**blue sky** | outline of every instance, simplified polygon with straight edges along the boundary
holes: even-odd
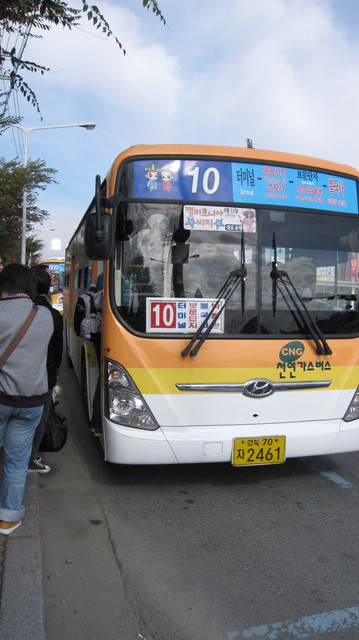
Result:
[[[159,4],[167,20],[166,25],[142,7],[142,0],[101,1],[97,3],[128,52],[125,58],[112,40],[91,29],[87,19],[71,32],[57,28],[28,44],[25,57],[49,66],[52,70],[43,76],[29,74],[26,79],[37,94],[44,120],[19,96],[18,103],[23,125],[29,127],[95,122],[95,131],[76,128],[36,131],[29,133],[29,158],[43,158],[49,166],[57,169],[57,183],[40,192],[39,204],[51,214],[39,234],[45,242],[44,258],[63,255],[66,245],[92,198],[96,174],[105,175],[114,158],[121,150],[138,143],[196,143],[246,146],[246,138],[252,138],[255,147],[315,156],[359,167],[359,136],[358,115],[359,93],[359,4],[357,0],[198,0],[160,0]],[[13,129],[0,137],[0,156],[10,159],[18,155],[23,161],[23,153]],[[77,0],[70,5],[80,6]]]

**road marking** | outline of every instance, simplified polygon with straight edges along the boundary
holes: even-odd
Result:
[[[313,469],[315,471],[319,473],[323,476],[328,479],[335,484],[339,485],[343,488],[353,488],[353,486],[350,482],[346,480],[336,473],[332,471],[327,470],[321,467],[319,463],[310,462],[309,460],[303,459],[306,465]]]
[[[359,627],[359,607],[353,607],[344,609],[303,617],[294,622],[287,621],[253,627],[240,631],[234,631],[227,633],[228,640],[243,639],[247,640],[252,639],[259,638],[263,640],[285,640],[307,638],[311,635],[320,635],[346,629]]]

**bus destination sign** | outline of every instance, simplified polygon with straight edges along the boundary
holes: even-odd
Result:
[[[358,214],[358,201],[357,184],[355,180],[336,175],[319,172],[312,168],[288,167],[265,164],[258,164],[226,161],[185,159],[178,160],[153,158],[153,159],[133,161],[134,183],[134,197],[138,198],[194,201],[209,200],[223,202],[247,204],[251,206],[260,205],[274,205],[295,208],[301,208]]]

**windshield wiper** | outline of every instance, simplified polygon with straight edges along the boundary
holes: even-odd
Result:
[[[275,236],[273,232],[273,241],[272,245],[274,254],[273,257],[271,277],[273,281],[272,290],[272,304],[273,316],[276,314],[277,290],[279,290],[289,310],[294,314],[290,302],[291,302],[301,321],[312,337],[316,345],[318,355],[330,355],[332,352],[325,338],[317,324],[310,314],[303,299],[299,294],[286,271],[279,270],[277,263],[277,254]]]
[[[245,302],[245,282],[247,271],[245,264],[245,256],[243,232],[242,231],[241,248],[241,268],[231,271],[225,282],[218,293],[214,304],[193,336],[187,346],[181,353],[184,358],[190,353],[191,356],[195,356],[207,338],[218,319],[224,310],[227,304],[238,285],[241,281],[241,305],[242,315],[244,314]],[[209,325],[205,328],[214,311],[218,307]],[[198,339],[197,346],[195,344]]]

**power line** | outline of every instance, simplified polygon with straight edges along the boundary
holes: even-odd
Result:
[[[21,32],[21,29],[17,30],[14,44],[10,43],[15,32],[8,33],[7,43],[5,49],[9,51],[16,48],[20,39],[19,51],[15,54],[19,61],[14,65],[13,70],[16,74],[30,35],[32,24],[29,24],[26,28],[26,32]],[[11,116],[12,114],[9,107],[9,101],[11,94],[15,95],[18,92],[10,85],[7,89],[6,82],[10,82],[10,72],[5,70],[4,74],[0,76],[3,83],[4,91],[3,109],[5,114],[6,110]],[[4,35],[7,31],[3,30],[0,33],[0,40],[2,41]],[[20,117],[17,107],[15,105],[15,117]]]

